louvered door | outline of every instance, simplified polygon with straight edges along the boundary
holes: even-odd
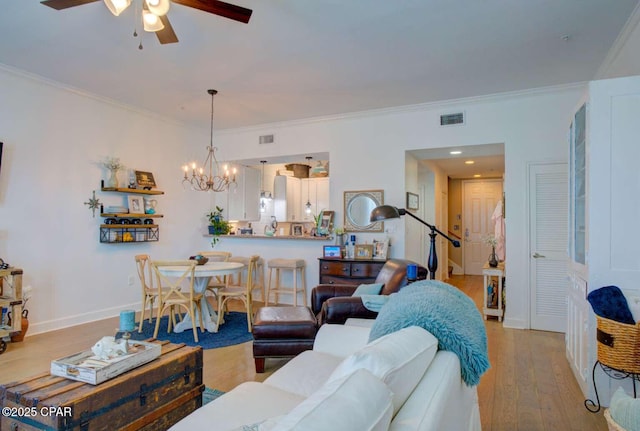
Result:
[[[568,179],[567,164],[551,164],[531,165],[529,171],[530,243],[530,307],[531,329],[566,332],[568,280],[568,258],[567,254],[568,232]]]

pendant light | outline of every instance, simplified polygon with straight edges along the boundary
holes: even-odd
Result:
[[[307,202],[305,206],[305,213],[308,215],[312,214],[311,213],[311,208],[312,206],[310,202],[310,190],[309,179],[307,179],[307,198],[308,196]],[[309,163],[312,158],[311,156],[306,156],[306,158],[308,162]]]

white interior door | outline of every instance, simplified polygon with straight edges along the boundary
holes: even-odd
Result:
[[[502,180],[475,180],[463,181],[463,251],[464,273],[470,275],[481,275],[483,266],[491,253],[491,248],[482,240],[489,234],[494,234],[494,227],[491,217],[502,196],[503,185]]]
[[[568,174],[567,165],[563,163],[532,165],[529,169],[529,205],[530,227],[529,241],[530,247],[530,329],[565,332],[567,319],[568,265],[567,247],[568,241]]]

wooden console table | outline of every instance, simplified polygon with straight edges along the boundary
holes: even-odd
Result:
[[[483,279],[484,297],[483,314],[486,321],[487,316],[497,316],[499,321],[502,321],[503,315],[504,313],[502,299],[503,283],[503,279],[505,271],[505,266],[504,262],[500,262],[497,267],[490,267],[488,263],[485,263],[483,267]],[[493,294],[497,296],[497,308],[492,307],[488,302],[490,298],[488,291],[490,286],[492,286]],[[497,278],[497,284],[494,284],[495,278]],[[497,292],[494,290],[497,285]]]
[[[385,261],[368,259],[369,260],[351,259],[331,259],[319,258],[319,284],[342,284],[359,285],[365,283],[373,283],[381,269],[384,265]]]

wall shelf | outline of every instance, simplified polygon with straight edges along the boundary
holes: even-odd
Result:
[[[159,226],[155,225],[103,225],[100,226],[100,243],[119,243],[154,242],[159,240]]]
[[[163,214],[131,213],[110,213],[104,212],[104,204],[101,208],[100,216],[106,219],[115,219],[116,223],[104,223],[100,225],[100,235],[99,239],[100,243],[116,244],[127,243],[154,242],[159,241],[159,226],[155,224],[145,224],[144,221],[150,221],[153,219],[163,218]],[[101,191],[114,193],[144,195],[164,195],[163,191],[151,189],[137,189],[114,187],[104,187],[104,181],[101,181]],[[132,220],[138,220],[140,223],[131,223]],[[120,223],[126,220],[130,223],[124,224]]]

